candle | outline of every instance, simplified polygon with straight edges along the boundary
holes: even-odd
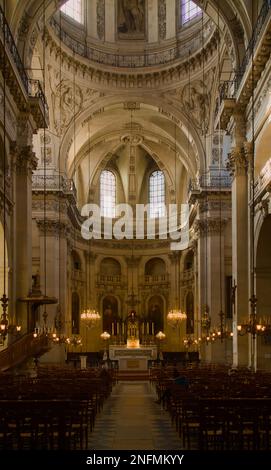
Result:
[[[149,334],[149,322],[147,322],[147,334]]]
[[[117,322],[117,335],[119,335],[119,322]]]
[[[152,330],[151,334],[154,335],[154,322],[152,322]]]
[[[114,323],[112,323],[112,336],[114,336]]]
[[[124,322],[122,322],[122,334],[124,337]]]

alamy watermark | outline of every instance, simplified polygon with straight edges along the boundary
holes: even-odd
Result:
[[[96,239],[116,240],[133,239],[141,240],[146,239],[152,240],[157,239],[171,240],[170,246],[171,250],[178,251],[187,249],[189,244],[189,204],[182,204],[179,206],[176,204],[171,204],[164,206],[161,212],[161,205],[157,211],[157,217],[150,216],[153,212],[153,206],[141,204],[138,204],[134,207],[128,204],[119,204],[115,206],[115,211],[114,218],[108,217],[103,217],[100,206],[94,204],[85,204],[81,211],[81,215],[88,218],[83,223],[81,227],[81,232],[82,236],[85,240]],[[162,213],[163,217],[158,215]]]

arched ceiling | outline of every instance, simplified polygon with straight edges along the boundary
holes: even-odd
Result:
[[[137,109],[125,109],[126,105],[122,102],[117,101],[107,106],[101,112],[89,118],[83,119],[90,114],[86,111],[84,116],[80,116],[80,122],[76,122],[75,126],[71,125],[62,140],[60,168],[72,179],[77,172],[81,173],[80,186],[81,199],[86,197],[90,184],[97,184],[95,179],[99,173],[107,164],[113,156],[122,152],[130,138],[137,141],[141,149],[152,158],[159,168],[166,173],[169,186],[173,186],[175,177],[175,158],[181,173],[194,180],[204,165],[204,152],[198,153],[199,142],[195,142],[192,135],[182,123],[176,123],[167,116],[160,114],[158,108],[145,103],[137,103]]]

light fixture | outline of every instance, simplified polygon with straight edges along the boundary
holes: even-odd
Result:
[[[104,342],[104,348],[103,361],[106,361],[108,357],[107,352],[107,340],[108,342],[111,336],[107,331],[104,331],[100,336],[101,338]]]
[[[81,319],[86,326],[87,328],[91,328],[95,327],[100,320],[101,318],[100,314],[94,309],[85,309],[81,314]]]
[[[93,328],[97,325],[101,318],[101,317],[97,310],[91,306],[90,291],[91,293],[91,271],[89,267],[89,275],[87,279],[88,283],[87,287],[88,297],[87,302],[88,300],[89,307],[83,310],[80,317],[83,323],[88,328]],[[88,180],[90,185],[90,155],[91,150],[90,145],[90,120],[88,120]],[[89,240],[88,249],[88,262],[90,262],[90,242]],[[75,161],[75,148],[74,150],[74,163]],[[74,143],[75,141],[75,129],[74,131]],[[90,186],[88,188],[88,195],[90,190]],[[75,121],[74,123],[74,130],[75,128]],[[75,174],[75,167],[74,172]],[[74,86],[75,88],[75,83]]]
[[[66,339],[66,343],[71,346],[76,347],[82,346],[82,340],[80,336],[72,335],[74,336],[69,337]]]
[[[171,326],[174,328],[175,328],[181,324],[181,322],[182,322],[187,319],[187,315],[179,309],[172,309],[168,312],[167,316],[167,320],[170,326]]]
[[[173,308],[168,311],[167,317],[167,321],[170,326],[176,329],[183,321],[187,319],[186,313],[181,311],[180,305],[179,286],[179,273],[177,267],[179,260],[179,252],[175,252],[173,255],[174,264],[175,268],[175,304]],[[178,201],[177,200],[177,137],[176,122],[174,128],[175,152],[175,205],[177,206]]]

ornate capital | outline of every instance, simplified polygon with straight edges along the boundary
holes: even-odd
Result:
[[[32,174],[35,169],[36,171],[38,164],[38,160],[35,154],[32,149],[32,146],[18,147],[16,143],[12,143],[11,149],[12,163],[13,170],[18,174]]]
[[[69,229],[66,223],[60,222],[57,220],[52,220],[48,219],[42,220],[43,219],[39,219],[37,220],[36,220],[40,233],[46,236],[46,235],[51,236],[57,237],[59,236],[63,237],[67,237],[69,232]]]
[[[226,219],[214,218],[210,218],[206,220],[196,220],[195,225],[194,223],[193,229],[195,237],[193,238],[198,239],[206,236],[213,235],[218,235],[223,233],[226,225],[227,224],[227,220]]]
[[[237,147],[232,150],[233,151],[229,154],[228,159],[227,167],[232,176],[236,177],[237,176],[241,176],[246,174],[247,172],[248,164],[247,155],[244,148]]]

